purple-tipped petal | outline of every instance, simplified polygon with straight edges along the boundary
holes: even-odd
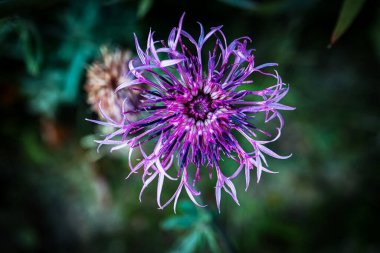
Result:
[[[267,71],[277,63],[267,63],[255,67],[254,50],[249,48],[250,38],[246,37],[235,39],[229,44],[220,26],[212,28],[206,34],[200,22],[200,37],[196,40],[182,28],[184,15],[182,15],[178,27],[171,30],[167,43],[154,40],[153,32],[149,32],[146,51],[141,48],[136,35],[135,40],[138,59],[129,62],[128,78],[116,88],[118,92],[138,90],[141,104],[135,111],[140,112],[141,118],[131,121],[125,118],[119,123],[105,117],[107,122],[89,120],[95,123],[116,128],[115,132],[106,136],[103,141],[99,141],[99,145],[112,145],[111,151],[126,147],[130,147],[129,158],[130,175],[141,171],[143,184],[139,197],[140,201],[145,189],[157,178],[157,204],[161,210],[174,201],[174,211],[183,188],[195,205],[202,206],[195,198],[201,194],[196,187],[202,178],[216,176],[215,195],[217,208],[220,213],[222,188],[239,205],[236,188],[232,180],[242,173],[245,177],[246,191],[249,186],[252,171],[256,170],[256,178],[258,183],[263,173],[277,173],[268,169],[267,157],[285,159],[291,156],[281,156],[269,149],[266,144],[276,141],[280,136],[284,121],[280,113],[294,108],[280,103],[290,89],[275,70]],[[178,188],[164,204],[160,201],[166,178],[172,181],[177,179]],[[262,75],[274,81],[261,90],[254,87],[257,75]],[[223,160],[221,155],[238,163],[237,168],[222,170],[220,166]],[[134,167],[131,161],[134,148],[140,149],[141,159]],[[249,147],[240,146],[237,135],[241,135],[249,142]],[[250,84],[254,90],[244,90],[242,84]],[[143,143],[150,143],[150,150],[146,147],[142,148]],[[175,159],[178,168],[171,166]],[[266,124],[276,125],[273,129]],[[211,51],[205,51],[205,44]],[[276,136],[272,136],[273,131],[277,131]],[[255,122],[262,118],[262,122]],[[263,117],[255,117],[261,114]]]

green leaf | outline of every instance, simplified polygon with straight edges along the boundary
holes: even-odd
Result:
[[[21,22],[19,29],[20,29],[19,34],[22,47],[24,54],[24,58],[28,72],[32,75],[36,75],[39,73],[42,60],[42,49],[41,40],[35,26],[31,24],[26,22]]]
[[[74,55],[74,57],[69,67],[63,89],[62,98],[65,102],[72,103],[76,100],[79,90],[80,83],[84,68],[88,58],[91,56],[92,47],[81,47]]]
[[[174,217],[166,219],[161,225],[163,229],[168,230],[182,230],[191,228],[197,221],[197,217],[192,216],[188,215],[183,215],[179,217]]]
[[[195,252],[201,238],[201,234],[198,230],[194,230],[189,234],[183,238],[182,238],[181,242],[179,246],[176,250],[172,251],[174,253],[190,253]]]
[[[139,18],[143,18],[151,8],[153,4],[153,0],[141,0],[138,7],[137,13],[137,17]]]
[[[0,19],[0,40],[2,40],[7,34],[13,30],[14,26],[14,25],[11,18],[2,18],[4,19]]]
[[[207,241],[210,248],[211,252],[215,253],[220,252],[220,249],[217,243],[216,236],[215,238],[215,233],[210,229],[204,229],[203,233],[206,238]]]
[[[257,5],[255,2],[248,0],[219,0],[224,3],[230,5],[234,7],[246,10],[256,10],[254,9],[258,6]]]
[[[178,209],[179,211],[185,213],[189,215],[197,215],[197,208],[192,202],[188,200],[183,200],[185,201],[180,201],[178,205],[179,208]]]
[[[332,34],[331,41],[331,45],[336,43],[336,42],[346,31],[352,23],[359,13],[362,7],[366,0],[345,0],[341,9],[337,23]]]
[[[37,163],[40,164],[46,163],[49,159],[49,155],[47,152],[40,143],[38,139],[38,137],[35,132],[30,131],[26,131],[26,132],[22,134],[22,139],[21,137],[22,142],[22,146],[26,155],[32,160]]]
[[[22,49],[24,61],[28,72],[32,75],[38,75],[42,61],[42,44],[40,36],[34,24],[27,20],[21,18],[15,17],[17,18],[5,18],[0,20],[0,41],[6,39],[8,34],[13,33],[17,33],[19,38],[20,48]]]

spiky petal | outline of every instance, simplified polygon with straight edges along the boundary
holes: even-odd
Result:
[[[270,72],[266,70],[278,64],[270,63],[256,66],[252,49],[246,47],[251,40],[247,37],[235,39],[229,45],[220,27],[212,28],[206,35],[200,23],[200,37],[196,39],[182,29],[183,15],[177,27],[172,29],[166,42],[153,40],[154,32],[149,33],[146,50],[142,49],[135,35],[135,39],[138,58],[129,62],[129,79],[119,86],[116,90],[139,90],[143,98],[138,110],[145,113],[141,119],[121,124],[106,123],[114,126],[117,130],[98,143],[102,145],[112,145],[114,150],[128,146],[130,147],[130,157],[134,150],[139,150],[144,158],[134,166],[130,161],[131,174],[142,171],[143,191],[153,180],[157,179],[157,202],[160,209],[165,207],[174,200],[174,210],[180,193],[185,191],[192,201],[199,206],[196,198],[200,193],[195,187],[204,174],[217,177],[215,188],[216,203],[220,211],[221,189],[226,192],[238,203],[235,186],[232,181],[243,170],[246,178],[246,189],[249,185],[251,170],[256,170],[258,183],[263,172],[274,173],[267,168],[266,156],[284,159],[288,157],[280,156],[269,149],[264,145],[279,139],[284,122],[280,114],[280,110],[293,110],[294,108],[281,104],[280,100],[287,94],[289,87],[282,80],[276,71]],[[165,180],[173,180],[178,182],[178,187],[173,196],[165,203],[161,203],[161,192]],[[251,83],[259,75],[274,79],[274,83],[266,88],[259,90]],[[270,135],[266,129],[260,129],[258,125],[265,127],[266,123],[278,119],[277,134],[272,140],[266,140]],[[222,156],[233,160],[238,163],[238,167],[221,170]],[[142,145],[147,142],[153,143],[155,147],[152,152],[146,152]],[[249,150],[245,150],[238,140],[242,137],[252,146]],[[214,45],[212,51],[204,52],[205,43]],[[257,90],[242,90],[244,84],[250,85]],[[259,122],[256,116],[264,114],[264,122]],[[178,161],[178,169],[174,171],[173,160]],[[140,88],[135,85],[141,83],[145,84],[147,88]]]

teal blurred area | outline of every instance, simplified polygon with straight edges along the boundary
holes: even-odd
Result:
[[[1,197],[0,224],[0,252],[167,252],[380,252],[378,233],[379,223],[380,85],[380,1],[367,0],[351,26],[335,44],[328,47],[343,1],[301,0],[236,0],[205,1],[193,0],[108,0],[84,1],[2,0],[0,4],[0,98],[1,124],[0,175]],[[163,210],[157,210],[154,185],[146,191],[140,204],[138,197],[142,185],[138,175],[125,180],[129,172],[127,155],[123,152],[109,154],[106,147],[97,152],[93,140],[101,134],[98,128],[83,119],[97,117],[87,104],[84,88],[86,69],[99,55],[99,48],[104,45],[134,50],[133,32],[142,41],[146,40],[150,28],[156,31],[156,39],[165,39],[185,10],[184,29],[192,34],[199,34],[198,20],[207,28],[220,25],[229,40],[246,35],[253,38],[256,63],[279,62],[278,70],[285,82],[290,84],[290,92],[283,102],[298,109],[283,114],[286,123],[282,137],[272,148],[282,154],[294,154],[289,160],[269,160],[271,169],[281,172],[275,175],[264,174],[259,184],[253,184],[246,192],[243,176],[235,181],[241,206],[237,206],[229,197],[222,195],[221,215],[216,210],[213,184],[205,174],[202,192],[207,208],[194,207],[183,194],[176,215],[170,206]],[[163,194],[168,197],[176,186],[168,183]],[[221,166],[227,171],[231,165],[227,162]]]

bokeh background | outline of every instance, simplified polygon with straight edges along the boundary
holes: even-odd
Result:
[[[2,143],[0,151],[1,225],[0,252],[261,252],[380,252],[379,237],[379,219],[380,91],[380,1],[356,1],[345,15],[352,23],[336,43],[330,46],[332,33],[342,10],[343,1],[302,0],[219,0],[202,1],[196,0],[100,0],[96,1],[42,0],[2,0],[0,4],[0,107],[1,115],[0,134]],[[86,102],[84,87],[87,66],[99,57],[99,48],[103,45],[134,50],[133,31],[144,42],[150,27],[156,31],[156,39],[166,39],[171,28],[177,25],[179,18],[185,10],[186,14],[184,28],[195,36],[199,33],[196,21],[201,21],[206,28],[223,24],[228,40],[245,35],[252,37],[257,63],[279,62],[278,70],[291,89],[284,102],[298,109],[284,114],[286,125],[281,139],[272,148],[282,154],[294,153],[289,160],[270,160],[270,167],[281,173],[274,175],[264,174],[259,185],[253,184],[245,193],[243,177],[237,180],[240,207],[223,194],[221,215],[216,211],[212,182],[202,185],[207,208],[195,208],[183,194],[176,215],[170,206],[164,210],[156,209],[155,186],[151,186],[144,195],[142,204],[138,200],[141,182],[138,176],[125,180],[129,170],[124,152],[109,154],[106,148],[97,153],[94,140],[102,130],[83,119],[97,117]],[[167,186],[166,196],[175,188]],[[357,2],[364,2],[362,8],[357,7]]]

